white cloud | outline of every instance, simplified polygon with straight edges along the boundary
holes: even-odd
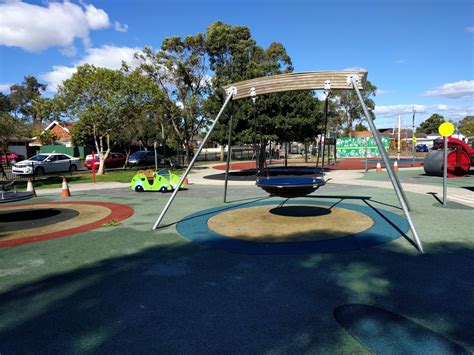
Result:
[[[115,21],[114,25],[114,29],[119,32],[127,32],[128,30],[128,25],[126,24],[121,24],[120,22],[116,21]]]
[[[0,84],[0,92],[5,93],[3,94],[8,94],[10,91],[10,87],[14,84],[10,83],[6,83],[4,84]]]
[[[72,66],[54,66],[52,71],[45,73],[40,76],[48,85],[48,90],[54,92],[56,91],[58,86],[65,80],[70,78],[76,71],[76,67],[87,63],[99,67],[103,67],[111,69],[119,69],[121,66],[123,61],[127,62],[132,68],[137,66],[139,62],[134,59],[134,53],[142,49],[140,48],[122,47],[118,47],[107,45],[97,48],[88,48],[86,56]]]
[[[434,105],[406,104],[397,105],[376,106],[374,111],[378,117],[393,118],[400,114],[412,114],[414,107],[417,114],[424,114],[429,116],[434,113],[441,113],[446,119],[455,120],[461,119],[468,115],[474,115],[474,105],[452,105],[438,104]]]
[[[427,110],[427,106],[418,104],[402,104],[398,105],[375,106],[374,112],[378,115],[385,117],[390,116],[395,116],[399,114],[412,113],[414,108],[416,112],[424,112]]]
[[[377,88],[376,93],[377,96],[389,94],[396,92],[394,90],[384,89]]]
[[[451,98],[455,99],[459,99],[470,98],[474,96],[474,80],[464,80],[451,83],[447,83],[441,86],[437,87],[432,90],[425,92],[422,96],[434,96]]]
[[[23,48],[28,51],[37,52],[44,50],[50,47],[60,47],[65,48],[66,53],[74,53],[73,44],[76,38],[81,39],[87,48],[90,44],[89,34],[91,30],[97,30],[107,28],[111,26],[108,14],[103,10],[90,5],[81,6],[68,1],[47,3],[46,7],[27,3],[17,0],[13,0],[0,4],[0,45]]]
[[[474,26],[468,26],[470,27],[466,27],[465,30],[466,32],[473,33],[474,31]]]

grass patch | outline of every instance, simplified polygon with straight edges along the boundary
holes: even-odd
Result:
[[[137,170],[112,170],[107,172],[103,175],[96,175],[96,182],[109,182],[130,183]],[[58,175],[52,176],[53,175],[35,179],[34,184],[35,189],[58,188],[62,186],[63,175]],[[74,173],[73,175],[64,174],[69,184],[88,183],[92,183],[92,176],[90,171],[82,171]],[[16,185],[18,189],[26,188],[27,184],[27,181],[17,181],[15,185]],[[176,170],[172,170],[173,173],[179,175],[183,173],[184,169],[180,169]]]

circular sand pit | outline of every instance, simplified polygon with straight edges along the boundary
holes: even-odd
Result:
[[[270,255],[277,254],[300,254],[356,250],[390,242],[408,231],[409,227],[405,219],[392,212],[371,206],[355,203],[331,202],[326,199],[301,199],[283,200],[272,200],[221,206],[196,212],[182,219],[177,225],[178,232],[184,237],[192,241],[208,247],[246,254]]]
[[[300,204],[280,207],[276,207],[271,205],[259,206],[233,210],[217,214],[208,220],[208,226],[210,230],[227,237],[257,242],[279,243],[284,242],[304,242],[339,238],[359,233],[373,226],[373,220],[365,214],[352,210],[343,208]]]
[[[133,215],[133,209],[123,204],[95,202],[83,202],[72,201],[68,202],[48,202],[29,204],[22,204],[11,206],[0,206],[0,221],[2,225],[0,229],[0,247],[10,246],[63,237],[87,231],[101,227],[105,224],[118,222]]]

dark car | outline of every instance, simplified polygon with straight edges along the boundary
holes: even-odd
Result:
[[[105,161],[105,168],[119,168],[124,166],[125,165],[126,157],[124,154],[120,153],[111,152]],[[87,169],[92,169],[92,155],[87,155],[85,160],[84,165]],[[94,156],[95,163],[97,168],[99,167],[99,163],[100,161],[99,156],[98,154]]]
[[[136,166],[154,166],[155,164],[155,152],[153,151],[138,151],[136,152],[135,152],[130,155],[128,160],[127,165],[131,167]],[[161,156],[157,154],[157,160],[158,164],[161,164],[162,160]]]
[[[6,164],[8,160],[9,165],[10,164],[14,164],[17,162],[19,162],[25,159],[25,157],[16,153],[7,151],[9,152],[0,152],[0,164]]]
[[[415,150],[416,148],[416,152],[428,152],[429,150],[429,149],[426,144],[418,144],[420,145],[416,145]]]

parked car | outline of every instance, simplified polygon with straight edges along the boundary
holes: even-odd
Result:
[[[418,144],[417,146],[416,144],[415,150],[416,148],[416,152],[428,152],[429,150],[429,149],[426,144]]]
[[[136,152],[135,152],[130,155],[128,160],[127,165],[131,167],[134,166],[154,166],[155,164],[155,152],[153,151],[138,151]],[[157,155],[157,161],[160,165],[162,162],[162,158],[158,153]]]
[[[124,166],[125,165],[126,157],[124,154],[120,153],[110,152],[105,162],[105,168],[119,168]],[[92,155],[87,155],[85,159],[84,166],[88,169],[92,169]],[[94,159],[96,164],[96,168],[98,168],[100,160],[100,154],[95,154]]]
[[[0,152],[0,164],[6,164],[7,162],[11,164],[16,164],[14,163],[19,162],[25,159],[25,157],[16,153],[7,151],[5,155],[5,152]]]
[[[12,170],[12,174],[27,175],[34,174],[38,176],[48,173],[65,172],[75,172],[80,165],[80,159],[72,157],[66,154],[56,153],[43,153],[34,156],[28,159],[13,165]]]

